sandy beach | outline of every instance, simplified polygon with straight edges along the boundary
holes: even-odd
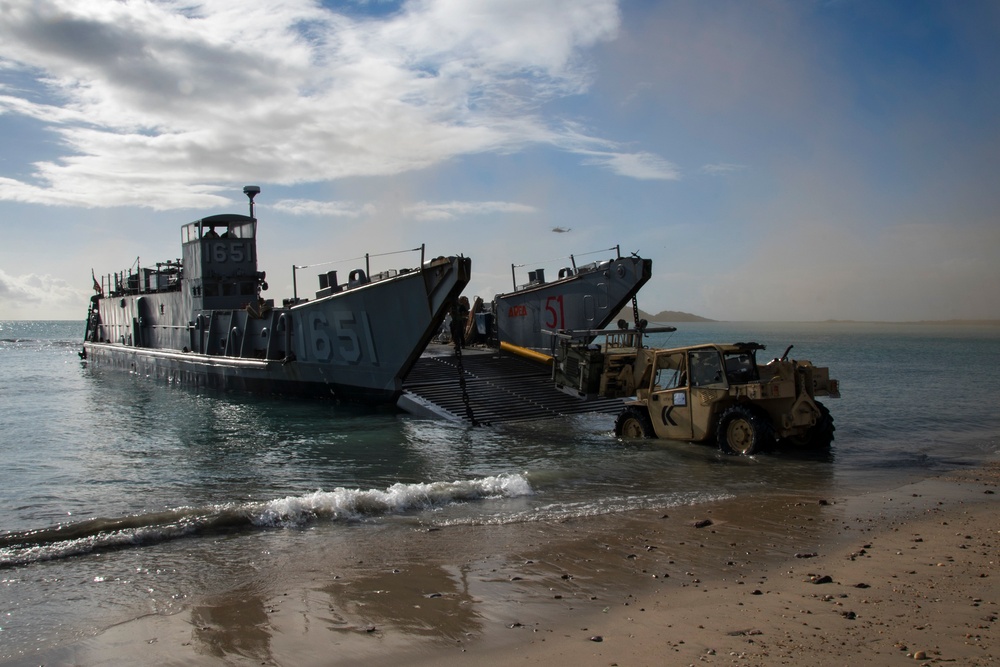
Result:
[[[561,522],[497,526],[415,527],[405,543],[383,541],[375,530],[348,554],[309,553],[221,592],[196,599],[180,614],[146,616],[12,663],[58,665],[162,664],[239,665],[462,665],[779,665],[996,664],[1000,659],[996,638],[1000,603],[1000,529],[996,521],[1000,467],[995,463],[887,491],[852,497],[764,495],[709,504]]]

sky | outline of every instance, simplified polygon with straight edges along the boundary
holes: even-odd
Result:
[[[180,226],[208,215],[249,212],[243,185],[260,185],[257,207],[259,268],[268,272],[269,299],[292,296],[292,267],[374,255],[388,266],[417,266],[413,253],[385,255],[425,245],[427,254],[471,256],[474,275],[465,293],[489,299],[525,280],[527,270],[611,257],[615,247],[653,260],[653,276],[638,296],[644,311],[677,310],[730,321],[1000,319],[1000,4],[992,0],[339,0],[0,0],[0,319],[85,319],[93,269],[99,275],[180,257]],[[313,290],[314,277],[298,275],[301,294]]]

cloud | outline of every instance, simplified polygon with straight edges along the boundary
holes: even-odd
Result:
[[[726,163],[719,163],[715,164],[707,164],[701,167],[699,171],[704,174],[713,175],[722,175],[738,171],[742,171],[746,169],[745,165]]]
[[[558,137],[552,140],[562,149],[584,157],[583,164],[604,167],[616,174],[641,180],[679,180],[680,173],[676,165],[654,154],[643,151],[628,151],[625,146],[617,142],[596,137],[581,123],[573,121],[564,121]]]
[[[619,175],[642,180],[680,180],[680,172],[675,165],[653,154],[641,152],[635,153],[619,153],[580,150],[576,152],[587,157],[583,164],[604,166]]]
[[[311,215],[333,217],[357,218],[374,215],[377,208],[371,204],[358,204],[351,202],[321,201],[294,199],[285,199],[275,202],[270,208],[295,215]]]
[[[57,136],[61,157],[35,161],[29,177],[6,178],[0,184],[0,198],[24,202],[91,207],[136,205],[156,208],[220,206],[226,199],[217,194],[235,182],[264,181],[287,185],[327,181],[353,176],[383,176],[423,169],[463,155],[517,151],[534,144],[585,154],[588,163],[637,179],[676,177],[672,164],[650,153],[636,152],[546,119],[539,111],[546,102],[585,92],[592,80],[585,50],[616,37],[620,19],[615,0],[483,0],[472,5],[454,0],[412,0],[386,16],[347,15],[306,0],[286,0],[258,5],[218,0],[175,2],[92,0],[7,0],[0,15],[0,71],[38,76],[34,89],[4,85],[0,111],[36,120]]]
[[[449,220],[459,216],[481,215],[500,212],[505,213],[531,213],[537,211],[534,207],[516,203],[491,201],[483,202],[455,202],[435,204],[424,202],[420,202],[414,205],[404,208],[404,212],[412,215],[419,220]]]
[[[86,290],[72,287],[65,281],[47,274],[28,274],[13,276],[0,269],[0,319],[45,319],[53,317],[53,313],[65,312],[71,308],[75,309],[88,298],[90,293]]]

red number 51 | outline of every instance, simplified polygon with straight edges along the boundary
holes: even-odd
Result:
[[[546,321],[546,327],[550,329],[559,329],[564,328],[565,322],[563,304],[563,295],[551,296],[547,298],[545,309],[548,314]]]

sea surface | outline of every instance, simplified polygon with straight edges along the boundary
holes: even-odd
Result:
[[[418,419],[392,411],[312,401],[201,392],[132,375],[89,368],[79,357],[84,322],[0,322],[0,663],[72,641],[141,615],[176,613],[192,596],[239,584],[243,572],[268,570],[261,562],[294,564],[301,553],[349,554],[359,540],[377,539],[405,548],[407,537],[417,527],[545,522],[645,508],[666,508],[767,493],[849,494],[891,488],[952,469],[973,466],[1000,453],[1000,328],[984,326],[836,323],[684,323],[676,333],[651,336],[650,345],[675,346],[704,342],[758,341],[769,347],[759,358],[777,357],[792,343],[791,357],[829,366],[844,396],[825,400],[836,422],[836,440],[829,452],[808,454],[782,449],[750,458],[722,456],[713,445],[648,441],[622,443],[613,436],[613,416],[597,414],[479,428]]]

